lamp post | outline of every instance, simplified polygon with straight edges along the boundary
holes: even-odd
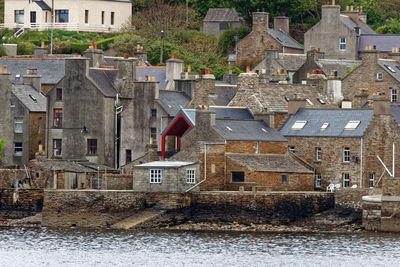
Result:
[[[162,42],[160,54],[160,63],[163,63],[163,57],[164,43],[165,33],[162,29],[161,31],[161,40]]]

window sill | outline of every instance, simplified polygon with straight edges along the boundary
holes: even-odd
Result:
[[[87,157],[98,157],[98,154],[86,154]]]
[[[342,162],[342,164],[349,165],[350,164],[350,160],[349,162]]]
[[[383,82],[383,79],[381,80],[376,79],[375,82]]]

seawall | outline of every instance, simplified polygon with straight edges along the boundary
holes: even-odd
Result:
[[[41,212],[43,207],[43,201],[44,191],[41,189],[19,189],[17,195],[14,189],[0,189],[0,214],[2,219],[17,219],[35,215],[37,213]]]

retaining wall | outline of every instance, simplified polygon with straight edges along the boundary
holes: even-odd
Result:
[[[15,190],[13,189],[0,189],[0,214],[2,218],[7,219],[14,219],[21,218],[34,215],[37,213],[42,211],[43,205],[43,190],[39,189],[19,189],[17,196],[14,196]]]

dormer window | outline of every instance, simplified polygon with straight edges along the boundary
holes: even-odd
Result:
[[[344,128],[344,130],[355,130],[358,126],[360,123],[360,121],[353,120],[355,121],[349,121]]]
[[[339,50],[341,51],[345,51],[346,49],[346,39],[345,37],[341,37],[340,39]]]
[[[376,79],[380,81],[383,80],[383,73],[382,72],[378,72],[376,75]]]
[[[295,122],[292,127],[292,130],[302,130],[307,123],[307,121],[306,121],[299,120]]]

